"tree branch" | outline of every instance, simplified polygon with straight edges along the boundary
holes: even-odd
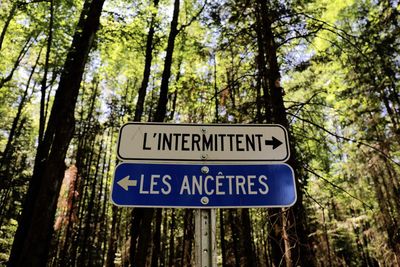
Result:
[[[226,87],[222,89],[215,94],[210,99],[209,97],[208,101],[212,101],[216,96],[217,95],[218,95],[224,91],[229,89],[229,87],[236,85],[240,80],[245,78],[248,77],[253,77],[256,75],[252,74],[244,74],[237,78],[226,86]]]
[[[32,0],[28,2],[25,2],[19,1],[18,4],[20,6],[26,5],[34,3],[46,2],[50,2],[50,0]]]
[[[396,165],[400,167],[400,163],[399,163],[394,160],[388,155],[381,150],[371,145],[355,139],[350,138],[336,134],[317,124],[309,120],[298,116],[294,114],[290,113],[287,112],[287,114],[297,118],[298,119],[302,121],[312,125],[329,134],[337,138],[356,143],[370,148],[379,153],[384,157],[395,164]]]
[[[304,166],[302,167],[308,172],[314,175],[318,178],[322,180],[330,185],[335,188],[343,192],[352,198],[357,200],[363,204],[371,210],[373,210],[373,207],[363,201],[359,198],[349,193],[348,191],[341,187],[335,184],[322,176],[314,171]]]
[[[207,4],[207,0],[206,0],[203,5],[195,16],[193,16],[189,22],[185,24],[182,25],[178,30],[178,34],[186,28],[190,26],[200,15],[204,9]]]
[[[288,43],[292,40],[302,38],[306,38],[311,36],[315,36],[321,29],[324,29],[322,25],[320,25],[316,30],[309,32],[305,34],[302,34],[296,31],[299,35],[298,35],[291,37],[276,45],[276,48],[278,48]]]
[[[12,78],[15,72],[23,58],[26,54],[32,45],[31,38],[32,40],[32,36],[29,36],[25,44],[21,50],[9,74],[5,77],[1,77],[0,80],[0,88],[2,88],[3,87],[5,83],[9,82]]]

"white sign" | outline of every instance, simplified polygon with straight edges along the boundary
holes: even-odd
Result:
[[[117,152],[119,159],[126,161],[198,161],[202,160],[207,161],[266,161],[285,162],[289,157],[289,145],[287,132],[283,126],[274,124],[248,124],[244,125],[232,124],[177,124],[155,123],[127,123],[121,127],[119,137]]]

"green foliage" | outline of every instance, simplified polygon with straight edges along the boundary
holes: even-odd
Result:
[[[400,155],[399,34],[398,16],[400,9],[386,1],[327,1],[267,1],[268,17],[271,21],[280,71],[287,117],[290,123],[291,141],[299,165],[297,178],[304,194],[305,216],[312,246],[319,266],[353,266],[394,265],[394,257],[400,253],[399,159]],[[80,178],[74,188],[63,188],[63,198],[76,201],[59,207],[57,219],[70,212],[77,217],[70,221],[64,217],[54,237],[49,263],[55,265],[71,260],[70,264],[88,264],[103,265],[108,252],[115,256],[115,263],[127,264],[131,219],[131,210],[113,210],[109,201],[109,188],[116,163],[115,148],[119,126],[133,118],[144,69],[147,36],[151,19],[155,14],[155,31],[150,79],[146,92],[143,121],[153,119],[158,100],[172,12],[173,1],[160,1],[158,9],[149,1],[116,0],[106,2],[94,48],[91,52],[75,110],[76,128],[66,161],[67,165],[76,164]],[[258,29],[260,21],[256,4],[248,1],[210,1],[202,10],[203,1],[182,1],[169,86],[167,121],[173,123],[192,123],[213,122],[228,123],[263,123],[268,121],[264,95],[270,67],[266,61],[266,75],[262,77]],[[1,205],[0,222],[0,265],[7,260],[18,216],[34,164],[37,142],[41,83],[44,73],[46,46],[49,35],[50,1],[25,1],[17,10],[10,22],[0,52],[0,81],[8,76],[16,65],[13,75],[0,89],[0,152],[4,151],[24,90],[29,86],[28,95],[14,138],[7,168],[11,183],[8,188],[0,188]],[[79,0],[54,0],[54,26],[46,89],[47,115],[52,108],[53,98],[83,3]],[[168,254],[172,249],[180,258],[187,224],[184,210],[164,210],[161,231],[162,254],[160,260],[166,267],[169,263]],[[269,212],[263,209],[255,209],[250,211],[254,246],[259,264],[271,263],[269,236],[272,229]],[[229,264],[236,264],[234,244],[241,232],[235,230],[240,224],[241,213],[233,210],[224,213],[226,230],[226,245]],[[14,1],[1,1],[0,30],[4,27]],[[18,63],[18,57],[26,44],[26,52]],[[37,61],[37,66],[28,85],[28,78]],[[171,217],[175,215],[175,227],[171,229]],[[78,257],[82,253],[86,254],[85,260]],[[153,233],[157,227],[153,221]]]
[[[18,224],[16,220],[12,219],[9,221],[0,228],[0,264],[4,264],[8,261],[9,252],[11,249],[13,237],[16,230]]]

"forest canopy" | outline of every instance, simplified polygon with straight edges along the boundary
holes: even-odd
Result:
[[[115,151],[120,127],[128,122],[152,122],[178,124],[280,124],[289,132],[290,157],[286,163],[294,169],[297,200],[295,206],[282,208],[244,208],[216,209],[217,266],[400,266],[400,6],[397,0],[374,1],[334,0],[252,0],[147,0],[0,0],[0,171],[0,265],[15,266],[195,266],[195,211],[191,209],[117,207],[110,202],[110,192],[114,171],[119,162]],[[203,150],[213,145],[206,135],[181,136],[174,144],[171,136],[164,135],[164,145],[171,150],[179,143],[183,148],[188,137],[194,149]],[[241,148],[246,145],[256,151],[260,140],[258,136],[244,136],[236,145]]]

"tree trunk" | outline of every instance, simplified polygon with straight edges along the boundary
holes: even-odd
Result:
[[[171,28],[168,40],[166,55],[160,90],[160,95],[155,115],[154,121],[159,122],[163,122],[165,118],[168,98],[168,84],[171,73],[172,58],[174,47],[176,37],[178,33],[177,29],[179,12],[179,0],[175,0],[173,16],[171,23]],[[141,267],[146,265],[146,260],[151,242],[151,225],[154,209],[150,208],[142,209],[141,217],[133,219],[140,223],[136,225],[132,225],[132,227],[137,227],[141,230],[138,234],[137,249],[136,253],[132,253],[132,247],[131,250],[131,260],[133,255],[135,255],[132,262],[134,262],[136,267]]]
[[[170,97],[171,105],[170,114],[169,112],[168,120],[173,120],[175,115],[177,102],[178,96],[178,91],[176,88],[175,91],[171,93]],[[175,81],[177,84],[180,79],[182,74],[181,72],[181,68],[183,61],[183,57],[184,56],[180,55],[177,60],[177,71],[175,77]],[[186,44],[186,35],[183,35],[179,50],[182,51],[184,51]]]
[[[193,214],[193,210],[191,209],[186,209],[184,213],[184,228],[183,243],[182,256],[181,258],[182,262],[181,266],[191,266],[192,245],[194,238],[194,229]]]
[[[0,50],[2,49],[2,45],[9,25],[12,19],[15,15],[17,10],[18,5],[19,5],[18,1],[15,1],[12,6],[10,11],[9,15],[8,15],[4,25],[2,31],[0,35]]]
[[[77,228],[73,233],[72,243],[71,248],[70,256],[66,259],[75,264],[77,259],[78,251],[81,247],[79,246],[81,241],[81,234],[83,227],[83,218],[86,205],[86,201],[88,193],[88,189],[90,180],[89,178],[91,173],[91,167],[93,160],[94,156],[95,136],[88,134],[85,139],[81,147],[78,147],[77,158],[78,178],[79,178],[77,186],[77,195],[78,199],[75,199],[75,203],[77,200],[77,218],[82,218],[78,220],[79,222]],[[89,126],[87,126],[87,130],[89,131]],[[82,154],[79,152],[82,151]],[[90,117],[88,114],[88,118]],[[85,142],[88,141],[88,143]]]
[[[146,45],[145,62],[142,84],[138,92],[138,97],[135,109],[134,121],[141,121],[141,117],[143,112],[145,96],[146,96],[146,88],[147,90],[149,80],[152,60],[153,43],[153,39],[155,31],[155,20],[156,14],[153,13],[150,24],[149,31],[147,37]],[[154,0],[154,6],[157,10],[158,6],[159,0]]]
[[[175,211],[176,210],[172,209],[171,214],[170,234],[169,247],[169,258],[168,262],[169,262],[168,266],[175,266],[175,255],[174,251],[175,243],[175,229],[176,225],[175,220],[176,220],[175,215]]]
[[[221,251],[222,263],[222,267],[226,267],[226,249],[225,230],[225,224],[223,208],[219,210],[220,224],[220,233]]]
[[[143,113],[144,106],[144,102],[149,81],[151,68],[153,47],[153,41],[155,30],[154,26],[156,14],[153,14],[151,20],[149,30],[147,37],[146,45],[145,64],[143,74],[143,78],[141,86],[138,93],[138,99],[136,104],[134,117],[134,121],[140,121]],[[130,238],[129,259],[131,264],[136,263],[137,265],[136,255],[137,257],[137,247],[139,235],[140,231],[142,231],[141,226],[145,210],[138,208],[133,209],[131,214],[132,218],[130,233]],[[159,0],[154,0],[154,6],[157,10]]]
[[[256,22],[257,20],[256,26],[257,46],[258,50],[257,63],[258,72],[257,79],[257,120],[260,124],[264,121],[270,124],[272,119],[271,112],[271,100],[270,94],[268,88],[267,80],[268,76],[266,65],[265,53],[264,40],[264,35],[262,21],[262,12],[265,12],[260,5],[256,9]],[[263,117],[261,114],[261,103],[265,104],[264,105],[265,114]],[[263,92],[263,97],[261,100],[261,88]]]
[[[159,266],[159,262],[161,243],[161,233],[162,213],[162,209],[157,209],[156,212],[155,229],[153,239],[153,244],[151,265],[152,267],[156,267]]]
[[[268,227],[270,228],[268,232],[268,241],[270,249],[271,262],[276,266],[281,266],[284,253],[284,246],[282,240],[282,217],[280,209],[276,208],[268,209],[268,214],[269,222]]]
[[[237,211],[235,210],[229,210],[229,224],[231,229],[232,239],[232,243],[234,256],[235,262],[235,267],[240,267],[240,256],[239,245],[240,247],[238,235],[240,229],[239,228],[237,224],[237,216],[235,216],[234,211]]]
[[[281,227],[284,246],[285,266],[292,266],[299,263],[302,266],[315,266],[314,258],[309,245],[306,221],[305,210],[303,206],[303,194],[298,180],[296,179],[297,202],[293,207],[287,210],[282,208],[282,218],[279,227]],[[265,1],[258,0],[258,7],[261,12],[263,46],[266,58],[265,62],[268,64],[268,76],[264,79],[268,81],[268,85],[271,102],[272,118],[272,122],[280,124],[284,126],[289,132],[289,123],[286,117],[286,111],[283,100],[283,90],[280,86],[280,76],[275,39],[272,29],[269,11]],[[299,170],[294,148],[293,143],[293,138],[291,138],[292,142],[290,147],[291,149],[291,156],[287,163],[294,169],[296,177],[301,177]],[[282,255],[274,255],[279,257]]]
[[[23,58],[26,54],[30,48],[32,44],[31,39],[32,41],[32,36],[29,36],[22,49],[21,49],[19,54],[12,68],[7,76],[3,77],[0,78],[0,88],[2,88],[7,82],[11,81],[12,78],[15,72]]]
[[[65,167],[65,156],[74,131],[75,121],[74,115],[76,102],[84,69],[95,35],[100,23],[100,17],[104,0],[87,0],[84,5],[78,25],[63,70],[46,131],[42,142],[38,148],[33,174],[23,208],[8,264],[8,266],[45,266],[53,230],[53,222],[59,193]]]
[[[67,217],[67,227],[65,231],[65,236],[64,241],[59,258],[60,265],[63,266],[67,266],[70,259],[71,258],[67,256],[68,254],[69,249],[71,246],[72,238],[74,221],[73,220],[74,214],[76,217],[75,211],[76,211],[77,189],[80,177],[78,173],[78,169],[76,169],[76,171],[72,186],[70,186],[69,191],[68,193],[71,199],[70,209],[68,210]]]
[[[11,159],[12,155],[11,151],[13,142],[17,127],[21,117],[22,111],[26,103],[28,96],[28,92],[30,87],[30,83],[39,61],[41,54],[41,49],[33,67],[30,73],[25,89],[18,106],[16,115],[14,119],[9,133],[7,142],[4,150],[2,156],[0,163],[0,175],[2,178],[0,181],[0,190],[7,187],[6,185],[9,181],[8,177],[9,173],[8,172]],[[1,216],[1,210],[0,213]],[[1,222],[0,225],[1,227]]]
[[[240,231],[241,255],[241,260],[240,265],[242,266],[253,267],[257,266],[256,261],[256,254],[254,250],[254,246],[253,241],[251,230],[252,228],[251,223],[251,219],[249,213],[249,209],[239,209],[241,227]]]
[[[109,220],[108,211],[109,205],[110,207],[108,200],[110,196],[109,195],[110,180],[109,174],[113,152],[114,147],[113,142],[113,136],[114,138],[113,130],[111,127],[109,131],[110,139],[110,143],[108,155],[107,168],[105,172],[105,180],[106,178],[105,190],[104,195],[105,197],[102,210],[100,223],[105,225],[109,225]],[[102,259],[101,266],[105,266],[107,251],[108,253],[107,246],[107,237],[108,227],[106,227],[103,231],[102,237],[103,241],[102,252]]]
[[[117,229],[116,225],[118,219],[117,217],[118,211],[118,207],[114,206],[112,208],[112,216],[111,227],[110,236],[108,242],[107,256],[105,266],[108,267],[113,267],[115,266],[114,262],[115,256],[116,251],[117,253],[117,246],[116,241],[117,243],[116,234],[117,230],[118,232],[118,227]]]
[[[171,29],[169,34],[166,55],[164,63],[164,67],[160,89],[160,95],[155,115],[154,121],[158,122],[162,122],[164,119],[166,114],[166,110],[168,98],[169,79],[171,75],[171,71],[173,56],[174,49],[176,36],[177,36],[179,32],[177,28],[178,22],[179,13],[180,5],[180,0],[174,0],[174,6],[173,17],[171,23]]]
[[[147,258],[151,251],[150,249],[152,241],[151,238],[151,224],[153,217],[154,209],[150,208],[143,208],[139,210],[143,213],[140,215],[141,221],[140,226],[136,228],[139,230],[138,236],[137,251],[134,258],[134,265],[132,266],[138,267],[147,266]]]
[[[170,266],[168,265],[167,252],[167,243],[168,229],[169,217],[165,208],[164,211],[164,215],[162,219],[162,230],[163,228],[162,235],[162,243],[160,257],[160,262],[159,266]]]
[[[98,194],[96,188],[98,176],[98,173],[100,169],[101,153],[98,153],[95,168],[95,172],[92,179],[93,180],[91,186],[90,190],[90,195],[88,205],[86,210],[86,214],[85,227],[83,232],[84,234],[82,244],[82,252],[80,256],[80,266],[86,266],[91,263],[90,258],[87,264],[86,259],[86,255],[89,254],[90,256],[90,251],[87,250],[90,249],[92,242],[90,242],[90,238],[92,234],[91,232],[92,226],[92,217],[94,217],[94,212],[98,212],[98,210],[94,210],[95,202],[95,196]],[[104,139],[102,139],[99,146],[99,151],[102,151]],[[88,244],[88,240],[89,242],[91,244]]]
[[[49,67],[49,62],[52,43],[53,33],[54,11],[54,0],[49,0],[50,2],[50,17],[48,33],[46,52],[46,53],[43,78],[41,82],[41,92],[40,109],[39,128],[38,143],[42,142],[45,126],[46,119],[45,108],[46,103],[45,102],[46,98],[46,94],[47,78]]]

